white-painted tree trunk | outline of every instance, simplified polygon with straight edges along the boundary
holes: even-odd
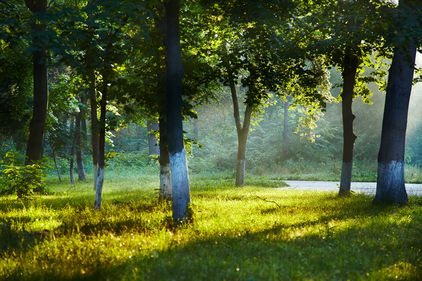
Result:
[[[97,211],[98,210],[101,208],[102,202],[102,193],[104,178],[104,169],[100,167],[98,169],[98,174],[96,184],[96,191],[94,207]]]
[[[160,199],[163,200],[170,200],[172,197],[172,187],[171,178],[170,167],[169,163],[164,165],[160,165]]]
[[[404,176],[404,163],[400,161],[392,161],[386,164],[384,163],[378,163],[378,170],[377,189],[375,199],[376,202],[388,203],[405,204],[407,203],[408,199],[405,187]]]
[[[189,179],[188,174],[188,170],[185,149],[179,152],[174,154],[170,154],[170,165],[171,173],[173,212],[173,217],[175,221],[179,221],[188,218],[188,207],[190,203]]]

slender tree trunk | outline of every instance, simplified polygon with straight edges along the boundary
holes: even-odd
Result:
[[[70,157],[69,166],[69,172],[70,182],[73,187],[75,185],[74,168],[74,157],[73,153]],[[73,147],[74,148],[72,145],[72,151],[74,150]]]
[[[373,203],[384,204],[406,204],[408,199],[405,187],[404,172],[404,158],[408,111],[413,79],[417,45],[415,42],[407,42],[405,46],[396,47],[389,73],[387,90],[382,129],[381,144],[378,159],[378,174],[376,195]],[[406,5],[407,1],[401,0],[399,5],[399,9]]]
[[[59,181],[59,182],[63,182],[62,181],[59,169],[57,163],[55,150],[53,146],[51,147],[52,151],[52,155],[55,168]]]
[[[93,173],[94,191],[96,188],[97,183],[98,167],[99,142],[99,132],[98,123],[97,110],[96,89],[95,74],[94,70],[90,70],[89,77],[89,92],[90,106],[91,128],[91,141],[92,151],[93,169]]]
[[[339,196],[346,196],[350,195],[352,174],[354,144],[356,139],[353,129],[353,122],[355,118],[352,111],[352,106],[357,70],[359,63],[358,58],[348,50],[345,55],[344,60],[342,77],[343,75],[343,90],[341,95],[342,99],[343,136],[343,158],[340,185]]]
[[[148,144],[149,152],[148,150],[150,164],[152,160],[158,155],[159,155],[159,146],[156,134],[159,130],[159,125],[156,121],[152,120],[147,120],[148,140]]]
[[[160,147],[159,148],[160,156],[159,160],[160,166],[160,185],[159,200],[171,200],[172,196],[172,189],[170,167],[170,163],[168,146],[167,129],[167,125],[166,118],[164,113],[161,113],[159,120],[159,127],[160,139],[159,143]]]
[[[97,211],[101,208],[102,202],[102,192],[104,180],[105,156],[105,145],[106,123],[106,111],[108,88],[106,81],[109,76],[105,73],[102,78],[104,79],[103,84],[102,96],[100,104],[100,112],[101,112],[99,125],[99,136],[98,159],[98,164],[95,200],[94,207]]]
[[[247,104],[244,116],[243,126],[242,126],[240,118],[239,102],[238,102],[236,86],[234,81],[230,81],[230,86],[233,105],[236,128],[238,139],[238,148],[236,170],[236,180],[235,185],[239,187],[244,186],[244,181],[246,174],[246,148],[249,131],[252,112],[253,111],[251,106]]]
[[[93,176],[93,189],[96,190],[97,183],[98,167],[99,141],[99,129],[97,111],[97,88],[96,81],[97,79],[95,69],[98,67],[92,50],[96,46],[88,45],[86,57],[87,76],[88,92],[90,107],[91,131],[92,164],[93,166],[92,172]],[[87,24],[90,37],[94,37],[94,32],[95,20],[92,13],[88,13]],[[92,9],[95,7],[97,0],[88,0],[88,7]]]
[[[81,128],[81,123],[83,116],[83,112],[81,111],[76,115],[75,122],[75,151],[77,167],[78,176],[78,180],[81,181],[85,181],[86,179],[83,162],[82,147],[83,147],[82,143]]]
[[[32,46],[37,49],[32,53],[33,69],[33,110],[32,117],[29,128],[29,135],[27,144],[26,159],[26,163],[29,164],[36,162],[42,159],[43,149],[43,143],[46,117],[47,113],[48,103],[47,69],[47,52],[43,38],[46,28],[45,24],[34,21],[31,26],[32,40]],[[47,11],[47,0],[41,0],[37,1],[33,0],[25,0],[26,4],[33,14],[41,13]]]
[[[179,25],[180,7],[180,0],[169,0],[165,4],[166,26],[166,92],[168,139],[168,143],[170,158],[170,166],[172,182],[172,201],[173,217],[174,221],[179,222],[184,221],[190,217],[189,211],[190,197],[188,170],[183,140],[183,128],[181,108],[182,106],[182,86],[183,66],[181,54]]]

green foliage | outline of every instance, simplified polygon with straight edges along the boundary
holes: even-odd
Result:
[[[20,165],[16,163],[16,155],[13,153],[6,153],[5,159],[3,161],[3,167],[1,171],[3,179],[1,194],[17,194],[18,199],[27,199],[31,197],[35,191],[39,192],[43,192],[45,188],[42,180],[45,176],[42,164],[36,164]]]
[[[166,218],[172,213],[168,203],[159,203],[154,189],[158,182],[143,177],[105,184],[103,207],[101,211],[93,211],[91,184],[79,184],[72,190],[66,184],[49,186],[57,193],[28,202],[22,202],[10,197],[0,197],[0,247],[2,254],[0,265],[0,280],[185,280],[194,278],[200,280],[417,280],[420,275],[420,254],[421,248],[419,235],[422,224],[421,198],[411,197],[407,207],[372,207],[371,198],[359,195],[348,198],[337,198],[336,194],[294,191],[285,189],[250,186],[240,189],[222,181],[192,181],[192,208],[195,213],[195,222],[178,228],[168,227]]]

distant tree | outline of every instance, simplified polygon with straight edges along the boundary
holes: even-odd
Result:
[[[311,61],[306,53],[302,51],[299,42],[293,40],[290,13],[293,8],[284,1],[275,1],[280,5],[274,5],[273,1],[258,2],[250,1],[217,1],[211,5],[207,6],[207,16],[204,21],[203,46],[199,48],[201,55],[209,56],[209,61],[217,71],[217,78],[230,89],[233,105],[233,111],[238,139],[238,146],[236,170],[236,186],[243,186],[246,170],[246,149],[252,116],[257,114],[266,105],[273,93],[276,93],[283,97],[290,93],[294,98],[296,103],[307,104],[318,104],[314,101],[320,100],[322,107],[324,98],[320,90],[320,86],[324,81],[325,69],[318,72],[315,61]],[[246,90],[244,117],[242,121],[238,97],[238,85]]]
[[[4,16],[7,12],[10,18],[8,20],[9,24],[6,24],[6,18],[0,18],[4,25],[0,25],[0,85],[0,136],[5,139],[12,139],[17,151],[23,152],[27,141],[27,134],[28,124],[31,116],[32,98],[32,70],[28,62],[30,58],[25,52],[28,42],[18,34],[12,34],[4,32],[3,28],[9,30],[13,30],[20,20],[20,18],[15,19],[13,26],[10,24],[13,13],[8,9],[0,14]],[[21,7],[19,7],[16,12],[21,12]]]
[[[159,132],[159,123],[150,117],[149,119],[147,119],[148,142],[148,149],[149,161],[153,161],[159,154],[160,153],[159,149],[159,145],[157,137],[157,133]]]

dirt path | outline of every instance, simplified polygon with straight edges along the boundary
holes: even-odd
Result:
[[[303,190],[328,191],[334,192],[338,192],[339,188],[338,189],[339,182],[321,181],[298,181],[288,180],[284,181],[290,186],[288,188],[292,189]],[[356,192],[363,193],[370,195],[374,195],[376,188],[376,182],[353,182],[351,187],[352,191]],[[406,184],[406,188],[408,195],[422,196],[422,184]]]

